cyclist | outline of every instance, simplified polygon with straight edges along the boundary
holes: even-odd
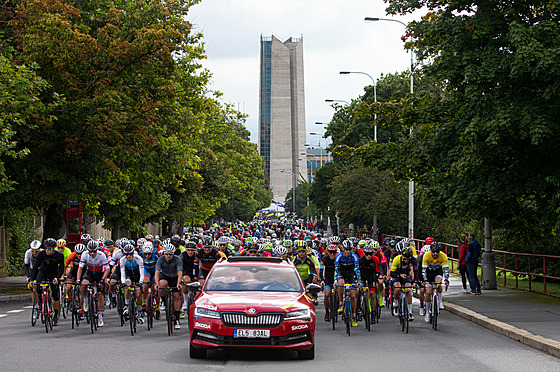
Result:
[[[338,252],[338,248],[334,245],[327,245],[326,251],[322,259],[322,265],[320,275],[322,279],[322,283],[324,290],[324,304],[326,312],[325,315],[325,322],[331,322],[330,305],[330,298],[334,285],[335,261],[336,255]]]
[[[352,288],[350,292],[352,312],[352,327],[357,327],[356,314],[356,307],[357,303],[356,296],[356,292],[357,282],[361,280],[359,266],[359,259],[357,255],[351,251],[353,245],[351,241],[348,240],[343,242],[343,251],[336,256],[335,261],[335,281],[338,287],[337,292],[340,305],[338,312],[343,313],[343,288],[345,283],[352,284]]]
[[[58,239],[56,242],[56,246],[57,246],[56,250],[63,254],[64,258],[64,260],[65,262],[72,252],[66,245],[67,245],[67,243],[65,239]]]
[[[39,252],[36,258],[35,264],[31,273],[31,280],[40,283],[46,281],[51,281],[50,287],[53,301],[54,315],[53,326],[58,326],[58,321],[60,304],[59,279],[64,275],[64,258],[63,254],[55,250],[56,242],[53,238],[48,238],[43,242],[44,250]]]
[[[84,299],[87,295],[87,287],[90,283],[105,284],[109,275],[109,264],[107,258],[103,252],[98,252],[99,245],[98,245],[97,241],[89,240],[87,246],[87,252],[84,252],[81,256],[77,277],[82,279],[81,296],[81,315],[87,310],[87,302],[84,302]],[[103,327],[104,323],[103,319],[104,307],[103,293],[104,291],[104,285],[101,285],[97,294],[98,306],[98,323],[99,327]],[[82,277],[82,273],[85,267],[86,272]],[[80,279],[75,282],[80,283]]]
[[[148,295],[148,283],[151,283],[152,288],[154,291],[156,300],[156,319],[159,319],[159,296],[158,292],[154,290],[155,287],[155,272],[157,260],[156,254],[154,253],[154,249],[152,241],[147,241],[142,248],[142,255],[144,262],[144,273],[143,296],[143,305],[147,304],[146,303],[146,299]]]
[[[67,283],[77,280],[81,279],[77,277],[79,265],[81,258],[82,253],[87,249],[83,244],[79,243],[74,247],[74,252],[69,255],[65,262],[65,270],[67,278]],[[67,299],[70,292],[71,294],[72,284],[66,284],[66,293]]]
[[[368,295],[370,299],[370,303],[375,304],[377,300],[374,296],[375,290],[378,285],[378,278],[380,274],[380,261],[378,257],[374,254],[374,250],[373,246],[368,244],[363,247],[364,255],[359,260],[360,271],[364,285],[369,288]],[[360,308],[357,308],[358,314],[363,315]],[[370,315],[371,313],[371,307],[370,309]],[[361,316],[357,317],[361,319]],[[359,295],[361,296],[361,291]]]
[[[296,268],[299,273],[302,280],[306,286],[311,283],[317,283],[317,274],[316,267],[313,261],[307,254],[307,247],[305,242],[300,240],[296,245],[297,249],[297,255],[294,257],[293,262]]]
[[[34,303],[36,293],[35,288],[31,283],[31,274],[33,269],[35,265],[36,259],[41,249],[41,243],[39,240],[35,240],[30,243],[30,248],[25,252],[24,259],[24,267],[27,278],[27,281],[30,285],[31,290],[32,294],[32,300]]]
[[[425,287],[426,287],[425,296],[425,304],[426,308],[425,317],[425,321],[429,323],[429,311],[432,293],[433,293],[433,287],[431,283],[435,282],[440,284],[444,279],[446,286],[449,286],[449,267],[447,255],[441,251],[441,245],[437,242],[430,243],[430,252],[428,252],[423,255],[422,268],[422,275]],[[440,285],[438,289],[438,305],[440,309],[444,308],[442,300],[442,286]]]
[[[387,260],[380,247],[379,242],[375,240],[371,240],[369,243],[373,249],[373,256],[378,258],[380,265],[380,274],[378,277],[378,283],[377,287],[378,291],[378,301],[380,306],[384,308],[383,292],[384,294],[384,285],[385,279],[389,280],[390,272]]]
[[[174,254],[178,256],[183,252],[185,251],[185,247],[180,243],[182,243],[181,239],[178,235],[174,235],[170,240],[170,243],[175,247],[175,251]]]
[[[143,319],[141,316],[142,310],[142,303],[141,288],[145,277],[144,264],[142,257],[136,253],[134,245],[128,244],[122,249],[124,256],[120,260],[119,264],[121,272],[121,284],[128,286],[132,286],[137,282],[140,286],[134,289],[138,306],[137,314],[130,314],[130,316],[137,316],[138,322],[139,324],[143,324]],[[123,312],[128,317],[128,307],[130,294],[128,290],[124,292],[125,305]]]
[[[199,261],[196,252],[197,244],[193,241],[187,241],[185,245],[185,252],[181,253],[180,258],[183,264],[183,283],[188,284],[192,282],[197,280],[198,276],[199,268]],[[183,297],[183,305],[182,310],[185,311],[188,303],[188,288],[185,284],[182,289]]]
[[[273,256],[282,258],[283,259],[287,259],[288,250],[282,245],[280,245],[273,248]]]
[[[183,268],[181,259],[175,255],[175,247],[171,244],[164,244],[163,249],[163,256],[159,257],[157,261],[155,275],[156,289],[159,290],[159,294],[162,298],[166,296],[166,288],[171,288],[174,301],[174,309],[176,322],[175,325],[175,329],[180,329],[179,319],[181,306],[180,294],[181,288],[180,280],[183,276]],[[167,309],[169,312],[171,309]]]
[[[414,281],[414,259],[412,249],[411,247],[406,247],[400,255],[394,257],[391,267],[392,284],[394,287],[394,298],[393,303],[394,309],[398,308],[398,300],[403,284],[405,288],[411,288]],[[413,322],[414,318],[412,311],[412,293],[410,289],[407,293],[407,302],[408,306],[409,320]]]
[[[203,285],[206,278],[215,263],[221,258],[226,258],[226,255],[215,248],[211,245],[205,245],[202,249],[198,249],[197,254],[198,259],[200,264],[199,274],[198,278],[201,285]],[[255,243],[252,243],[256,251],[257,249]]]

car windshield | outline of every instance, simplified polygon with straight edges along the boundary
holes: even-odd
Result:
[[[256,266],[234,265],[228,265],[214,268],[207,280],[204,289],[206,291],[253,291],[276,292],[303,292],[302,287],[295,269],[284,267]]]

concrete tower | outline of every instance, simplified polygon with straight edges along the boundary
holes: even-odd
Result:
[[[259,118],[259,152],[263,160],[266,173],[269,178],[274,200],[284,202],[287,193],[301,178],[300,174],[307,179],[307,164],[305,144],[306,134],[304,89],[303,54],[303,38],[290,38],[283,43],[274,36],[268,37],[261,36],[260,95]]]

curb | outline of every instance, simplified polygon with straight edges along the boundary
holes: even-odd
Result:
[[[520,342],[526,345],[540,350],[557,357],[560,357],[560,342],[536,335],[530,332],[513,326],[477,313],[464,307],[445,301],[445,310],[446,310],[460,317],[484,327],[490,330]]]
[[[11,295],[4,295],[0,296],[0,302],[4,302],[22,300],[31,300],[31,294],[29,293],[30,294]]]

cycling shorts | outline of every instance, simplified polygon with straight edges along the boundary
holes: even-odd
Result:
[[[343,279],[345,284],[357,284],[356,277],[356,275],[354,271],[350,271],[352,272],[339,272],[339,278],[337,279]]]
[[[117,266],[114,273],[111,274],[110,279],[113,280],[114,280],[120,283],[121,281],[121,271],[119,267]]]
[[[132,284],[141,282],[140,281],[140,272],[128,271],[129,270],[125,271],[125,282],[126,280],[126,279],[130,279],[130,280]]]
[[[378,283],[376,276],[363,276],[362,279],[364,286],[369,287],[370,292],[371,291],[375,289],[377,287]]]
[[[173,288],[175,292],[177,289],[178,277],[168,277],[162,274],[160,274],[160,281],[162,280],[166,280],[169,288]]]
[[[102,283],[103,273],[98,274],[94,274],[89,271],[86,271],[85,275],[83,277],[82,281],[86,281],[86,280],[90,283]],[[100,293],[104,293],[104,285],[100,285],[102,286],[97,286],[99,287],[99,291]]]
[[[442,277],[443,279],[443,270],[430,270],[426,272],[427,280],[429,282],[435,282],[437,277]]]
[[[210,271],[208,270],[206,270],[202,268],[200,268],[199,273],[199,277],[197,278],[205,280],[208,275]]]
[[[56,277],[57,276],[45,275],[40,269],[36,279],[37,284],[38,283],[48,281],[52,282]],[[58,301],[60,300],[60,296],[59,285],[55,285],[51,283],[50,286],[51,294],[53,301]],[[38,285],[36,290],[40,291],[40,287]]]
[[[391,284],[400,283],[402,287],[403,286],[406,284],[411,284],[412,286],[412,281],[410,277],[405,278],[407,279],[398,278],[394,278],[391,280]]]

